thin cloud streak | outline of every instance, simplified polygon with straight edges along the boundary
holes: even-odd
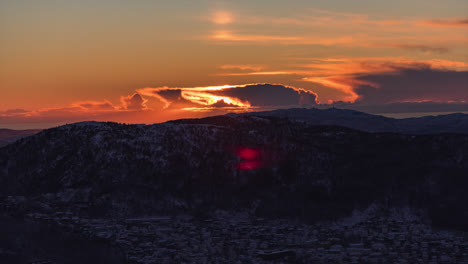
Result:
[[[365,86],[378,89],[381,85],[377,82],[360,78],[362,76],[369,76],[382,74],[395,76],[406,70],[432,69],[436,72],[443,71],[464,70],[468,70],[468,63],[437,59],[421,61],[414,60],[402,57],[389,57],[375,58],[372,57],[368,58],[328,58],[324,59],[318,58],[310,58],[308,63],[295,65],[290,69],[275,71],[256,71],[236,73],[220,73],[221,76],[243,76],[276,75],[298,75],[300,81],[308,82],[318,84],[328,88],[337,90],[345,94],[339,101],[354,102],[360,98],[360,94],[355,91],[359,87]]]
[[[436,26],[449,27],[468,27],[468,18],[460,18],[458,19],[438,19],[421,21],[419,24],[424,25]]]
[[[298,42],[302,40],[302,37],[281,36],[263,35],[238,34],[237,34],[232,31],[215,31],[208,39],[220,41],[241,42],[276,42],[287,43]]]
[[[73,103],[72,106],[73,107],[80,110],[85,112],[100,111],[113,111],[117,109],[119,109],[110,102],[111,101],[105,100],[101,102],[99,101],[82,101]]]
[[[437,53],[445,53],[449,52],[449,48],[445,47],[436,47],[427,45],[419,44],[395,44],[393,45],[389,45],[389,47],[404,49],[404,50],[419,51],[426,53],[432,53],[430,52]]]
[[[227,70],[237,69],[245,71],[246,70],[259,71],[265,68],[265,66],[259,65],[253,65],[245,64],[243,65],[223,65],[219,67],[220,69]]]
[[[215,41],[219,43],[236,43],[240,44],[245,43],[275,44],[288,45],[322,45],[326,46],[337,45],[350,45],[357,42],[356,38],[352,36],[326,37],[314,36],[295,36],[273,35],[245,34],[240,34],[233,31],[216,31],[206,39],[210,41]]]
[[[269,71],[261,72],[263,71],[259,71],[257,72],[253,72],[235,73],[227,73],[215,74],[218,76],[244,76],[265,75],[296,75],[299,73],[292,71],[291,72],[285,71]]]
[[[468,25],[468,18],[452,18],[430,19],[423,20],[421,19],[408,19],[395,18],[387,16],[371,16],[367,14],[340,12],[325,10],[321,9],[309,8],[306,15],[297,14],[293,17],[282,17],[254,16],[242,15],[235,23],[239,24],[256,25],[280,25],[291,26],[314,27],[318,26],[337,27],[346,26],[350,27],[359,26],[363,28],[366,27],[381,27],[397,26],[396,29],[401,29],[412,27],[442,26],[455,27]],[[217,17],[224,17],[226,14],[220,13],[223,15],[213,15],[212,22],[218,24],[218,20],[213,19]],[[235,21],[231,20],[230,19],[231,24]],[[389,29],[393,30],[394,28]]]
[[[257,34],[239,33],[229,30],[216,30],[210,35],[202,39],[219,44],[240,44],[285,45],[313,45],[330,46],[353,47],[378,48],[388,49],[389,48],[410,50],[419,51],[426,53],[430,52],[439,53],[446,53],[450,51],[450,46],[466,46],[468,39],[458,34],[447,36],[428,35],[424,36],[417,35],[413,36],[406,35],[390,37],[371,34],[354,33],[354,34],[348,32],[334,36],[322,36],[318,34],[312,35],[304,34],[306,35],[267,35]],[[433,43],[433,45],[420,44],[417,42],[424,43]]]
[[[449,18],[437,20],[405,19],[399,19],[383,16],[378,17],[361,14],[338,12],[316,9],[310,9],[306,17],[298,14],[293,17],[285,17],[251,16],[243,14],[231,24],[238,26],[236,32],[231,28],[218,28],[209,36],[203,38],[221,44],[256,44],[307,45],[313,45],[355,47],[387,48],[411,50],[426,53],[447,53],[453,48],[459,48],[467,45],[468,40],[463,34],[458,27],[467,25],[468,19],[453,19]],[[264,34],[257,30],[256,26],[262,28],[269,27],[268,33]],[[439,26],[454,27],[450,29],[440,29]],[[432,34],[427,34],[429,29]]]

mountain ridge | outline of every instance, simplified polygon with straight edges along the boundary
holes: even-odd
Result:
[[[10,129],[0,128],[0,147],[2,147],[14,142],[20,138],[28,136],[33,135],[43,130],[41,129],[36,129],[16,130]]]
[[[459,133],[468,133],[468,114],[458,113],[434,116],[428,116],[407,118],[399,119],[366,113],[355,110],[336,108],[321,109],[317,108],[292,108],[290,109],[280,109],[269,111],[254,112],[237,114],[234,113],[226,114],[230,116],[239,115],[249,115],[272,116],[283,117],[298,121],[302,121],[314,125],[335,125],[348,127],[368,132],[393,132],[411,134]]]
[[[468,199],[465,187],[468,183],[468,134],[438,134],[408,135],[397,133],[370,133],[344,127],[326,125],[318,126],[274,116],[239,115],[235,116],[218,116],[199,119],[178,120],[154,125],[129,125],[91,122],[73,124],[46,130],[34,136],[25,138],[0,149],[0,197],[23,196],[29,201],[26,207],[41,210],[57,210],[63,207],[81,214],[99,214],[129,217],[181,211],[197,214],[206,214],[219,208],[238,210],[251,210],[253,214],[264,217],[298,217],[312,221],[329,220],[345,217],[358,208],[365,208],[373,203],[389,206],[409,206],[423,211],[434,224],[455,228],[468,229],[468,206],[457,201]],[[254,158],[244,158],[238,151],[243,148],[251,149]]]

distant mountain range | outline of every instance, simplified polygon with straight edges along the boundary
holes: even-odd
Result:
[[[400,121],[351,111],[339,110],[294,109],[260,113],[209,117],[201,119],[178,120],[154,125],[126,125],[114,123],[83,122],[45,130],[33,136],[27,137],[0,149],[0,198],[17,197],[21,204],[15,204],[14,209],[26,211],[73,211],[78,214],[113,217],[132,217],[180,212],[203,216],[219,208],[243,211],[262,217],[286,217],[307,219],[308,221],[331,220],[349,215],[355,210],[378,204],[387,208],[406,206],[425,213],[429,222],[441,226],[468,230],[468,210],[466,186],[468,186],[468,134],[451,134],[411,135],[396,133],[365,132],[337,125],[353,124],[361,128],[367,123],[375,128],[365,130],[400,131],[405,127],[389,126]],[[444,116],[455,127],[467,118],[459,115]],[[438,132],[446,132],[425,123],[418,128],[431,127]],[[295,122],[281,116],[298,120],[308,118],[307,122]],[[428,132],[412,128],[406,131]],[[423,118],[414,120],[431,120],[435,118]]]
[[[21,130],[4,129],[0,129],[0,147],[2,147],[14,142],[15,141],[26,136],[29,136],[38,133],[43,130],[39,129]]]
[[[388,132],[410,134],[425,134],[448,133],[468,133],[468,114],[459,113],[443,115],[399,119],[370,114],[353,110],[341,109],[336,108],[322,109],[313,108],[309,109],[303,108],[293,108],[291,109],[282,109],[270,111],[256,112],[251,112],[239,114],[231,113],[226,115],[231,117],[241,115],[274,116],[307,123],[311,125],[322,125],[342,126],[367,132]],[[0,147],[5,146],[23,137],[33,135],[43,130],[40,129],[20,130],[4,129],[0,129]]]
[[[459,113],[434,116],[428,116],[413,118],[396,119],[382,116],[369,114],[353,110],[340,109],[336,108],[322,109],[313,108],[309,109],[301,108],[295,108],[293,109],[282,109],[270,111],[250,113],[245,113],[241,115],[251,115],[284,117],[293,120],[306,122],[312,125],[334,125],[347,127],[368,132],[390,132],[410,134],[457,133],[468,133],[468,114]],[[234,117],[237,114],[227,114]]]

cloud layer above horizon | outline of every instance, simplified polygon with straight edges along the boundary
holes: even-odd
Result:
[[[32,127],[44,127],[59,123],[89,120],[147,123],[161,122],[169,119],[198,117],[229,112],[252,111],[294,107],[326,107],[331,105],[361,109],[373,113],[428,110],[461,111],[468,102],[467,78],[468,66],[468,2],[456,0],[434,0],[418,1],[396,0],[390,2],[361,0],[303,1],[299,0],[283,1],[249,0],[227,1],[196,0],[189,2],[167,1],[163,4],[157,1],[55,1],[5,0],[0,3],[1,26],[0,69],[0,127],[14,123]]]
[[[0,122],[24,122],[28,121],[41,122],[45,120],[69,121],[74,122],[92,119],[101,121],[106,120],[147,123],[164,121],[175,118],[187,117],[199,117],[212,114],[232,112],[240,112],[291,107],[312,107],[316,105],[317,95],[311,91],[282,85],[262,84],[250,84],[246,85],[233,85],[202,87],[178,88],[165,87],[137,89],[134,94],[127,96],[121,96],[120,104],[113,105],[109,100],[97,101],[86,101],[76,102],[64,107],[39,109],[30,111],[19,109],[0,111]]]
[[[336,86],[344,85],[355,97],[354,101],[338,101],[318,104],[319,95],[309,90],[277,84],[256,84],[177,88],[173,87],[144,88],[138,89],[131,95],[121,97],[119,104],[114,104],[108,100],[98,101],[85,101],[75,102],[68,106],[34,110],[12,109],[0,112],[0,122],[7,124],[31,122],[41,123],[54,121],[59,123],[89,120],[126,122],[131,123],[149,123],[160,122],[172,119],[192,117],[194,118],[231,112],[261,111],[283,108],[338,107],[355,109],[371,113],[434,112],[468,111],[468,96],[467,91],[468,71],[457,71],[434,69],[424,64],[420,64],[409,67],[388,66],[388,71],[383,72],[379,70],[373,73],[350,75],[342,79],[338,78],[332,82]]]

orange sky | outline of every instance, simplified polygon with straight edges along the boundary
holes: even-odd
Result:
[[[88,119],[152,123],[174,118],[193,117],[229,111],[247,111],[331,103],[340,101],[365,104],[379,104],[407,102],[467,103],[468,89],[464,85],[468,64],[468,2],[457,0],[395,1],[387,3],[366,0],[348,1],[249,1],[131,1],[57,1],[7,0],[0,3],[0,127],[41,127]],[[238,87],[258,83],[280,84],[285,87],[271,92],[263,86],[253,86],[243,90]],[[274,97],[284,93],[298,99],[297,104],[280,103]],[[425,91],[424,74],[430,74],[432,86]],[[303,104],[304,95],[314,95],[314,103]],[[263,102],[253,89],[261,89],[266,98]],[[175,92],[180,91],[180,98],[172,97]],[[393,95],[391,85],[398,85]]]

